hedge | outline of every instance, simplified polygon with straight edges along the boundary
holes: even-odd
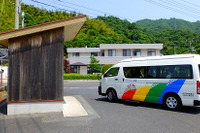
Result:
[[[100,80],[102,75],[100,74],[89,74],[85,75],[79,74],[64,74],[64,80],[69,80],[67,79],[74,80],[78,79],[85,80]]]

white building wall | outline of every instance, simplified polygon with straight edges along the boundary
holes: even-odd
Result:
[[[72,57],[72,53],[68,53],[68,58],[71,58]]]
[[[161,55],[160,50],[156,49],[156,56]]]
[[[147,49],[141,49],[141,57],[147,56]]]
[[[82,56],[91,56],[91,53],[79,53],[80,58]]]
[[[108,56],[108,49],[105,49],[104,52],[104,56]]]
[[[116,52],[116,56],[123,56],[122,50],[123,51],[122,49],[117,49]]]
[[[87,73],[87,66],[80,66],[80,74],[82,74],[86,75]]]

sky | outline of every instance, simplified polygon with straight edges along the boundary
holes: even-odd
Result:
[[[126,19],[131,22],[135,22],[144,19],[150,19],[154,20],[161,19],[168,19],[172,18],[183,19],[192,22],[200,21],[200,1],[198,0],[22,0],[22,2],[31,5],[33,5],[40,8],[44,8],[48,10],[64,10],[68,12],[73,11],[79,12],[86,15],[91,18],[95,18],[98,16],[115,16],[122,19]]]

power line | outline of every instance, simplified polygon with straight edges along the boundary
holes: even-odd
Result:
[[[133,19],[121,16],[112,14],[112,13],[105,12],[98,10],[90,8],[83,6],[79,5],[69,2],[68,2],[61,0],[56,0],[63,3],[65,3],[79,7],[89,10],[101,13],[104,15],[107,14],[113,16],[119,17],[120,18],[127,19],[132,21],[136,21],[134,20]]]
[[[182,1],[193,6],[200,8],[200,6],[198,5],[196,5],[187,1],[183,0]]]
[[[76,12],[78,11],[84,13],[82,12],[86,12],[87,16],[94,18],[97,16],[102,16],[106,14],[129,20],[134,21],[133,19],[120,16],[116,15],[114,15],[111,13],[105,12],[98,10],[86,7],[81,5],[75,4],[71,2],[67,2],[62,0],[56,0],[48,1],[48,4],[44,2],[46,0],[43,0],[43,2],[41,2],[37,0],[30,0],[33,2],[38,4],[47,6],[53,8],[57,10],[63,10],[69,12]],[[200,10],[196,8],[193,7],[200,7],[192,3],[188,2],[184,0],[181,1],[183,2],[178,2],[175,0],[167,0],[169,1],[163,0],[158,0],[160,1],[152,0],[144,0],[150,3],[174,12],[181,14],[185,16],[188,16],[192,18],[200,18],[199,13],[200,15]],[[65,8],[70,8],[70,10]],[[67,6],[70,5],[72,6]],[[82,10],[85,9],[87,10]],[[98,14],[100,13],[101,15]],[[186,3],[188,4],[185,4]],[[62,7],[64,8],[61,8]],[[72,11],[73,10],[75,11]]]
[[[30,1],[37,3],[38,5],[38,3],[46,6],[54,8],[58,10],[58,9],[62,10],[66,10],[71,12],[75,12],[74,11],[64,8],[63,8],[58,7],[58,5],[64,7],[70,8],[76,11],[78,10],[79,11],[81,10],[83,12],[93,11],[91,12],[93,13],[87,13],[88,18],[89,17],[96,18],[96,16],[102,16],[106,14],[106,15],[110,15],[125,19],[132,21],[136,21],[130,18],[119,16],[118,15],[114,15],[110,13],[105,12],[90,8],[83,6],[78,5],[73,3],[67,2],[65,2],[61,0],[53,0],[54,2],[56,1],[56,3],[51,2],[48,1],[48,5],[47,3],[41,2],[37,0],[32,0]],[[73,8],[69,6],[65,5],[68,4],[69,4],[77,7],[87,9],[83,11],[83,10],[75,8]],[[101,13],[101,15],[94,13],[95,12]],[[55,6],[51,4],[53,3],[54,5],[55,4],[57,5]],[[57,3],[59,2],[63,4],[61,4]],[[50,3],[51,3],[50,5],[49,3]],[[86,11],[87,10],[89,11]]]
[[[200,10],[193,8],[189,7],[189,6],[178,2],[173,0],[167,0],[169,1],[163,0],[159,0],[162,1],[167,4],[171,5],[180,9],[180,10],[187,11],[190,13],[191,13],[196,15],[200,13]]]
[[[76,11],[78,10],[81,11],[80,9],[75,8],[61,4],[57,3],[56,3],[51,2],[54,4],[64,7],[70,8]],[[93,16],[97,16],[97,14],[91,13],[89,14],[92,14]],[[57,0],[55,1],[57,2]],[[53,1],[54,1],[55,0],[53,0]]]
[[[160,3],[152,0],[144,0],[146,1],[153,4],[161,7],[167,9],[178,13],[183,15],[188,16],[192,18],[197,18],[200,16],[195,15],[190,12],[186,12],[182,10],[168,6],[165,4]]]
[[[70,13],[75,12],[77,9],[76,10],[70,10],[65,8],[62,8],[42,2],[36,0],[29,0],[37,4],[44,5],[56,9],[56,10],[63,10],[63,11],[66,11]],[[93,19],[94,15],[92,16],[91,15],[86,15],[93,18]],[[72,9],[75,9],[71,7],[67,7]],[[56,4],[56,5],[60,5],[60,4]],[[61,6],[63,6],[62,4]],[[66,6],[65,6],[66,7]],[[96,16],[96,15],[95,15]]]
[[[75,4],[68,2],[64,1],[66,2],[64,2],[61,0],[55,0],[63,3],[64,3],[65,3],[79,7],[87,9],[93,11],[105,14],[106,13],[95,9],[93,9],[86,7]]]
[[[61,2],[65,4],[69,4],[75,6],[86,9],[91,11],[100,13],[104,15],[106,14],[107,15],[115,16],[121,18],[133,21],[136,21],[134,20],[133,19],[121,16],[112,14],[112,13],[105,12],[98,10],[90,8],[80,5],[75,4],[70,2],[68,2],[61,0],[55,0]]]
[[[36,0],[30,0],[32,1],[39,4],[45,5],[51,7],[55,9],[59,9],[56,7],[42,2],[40,2]]]

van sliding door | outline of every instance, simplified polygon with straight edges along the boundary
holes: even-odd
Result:
[[[145,76],[146,67],[138,66],[139,67],[135,66],[137,67],[123,67],[123,74],[122,78],[123,77],[121,85],[121,93],[122,99],[134,100],[139,101],[143,101],[144,97],[142,92],[141,91],[137,91],[144,87],[146,83]]]

